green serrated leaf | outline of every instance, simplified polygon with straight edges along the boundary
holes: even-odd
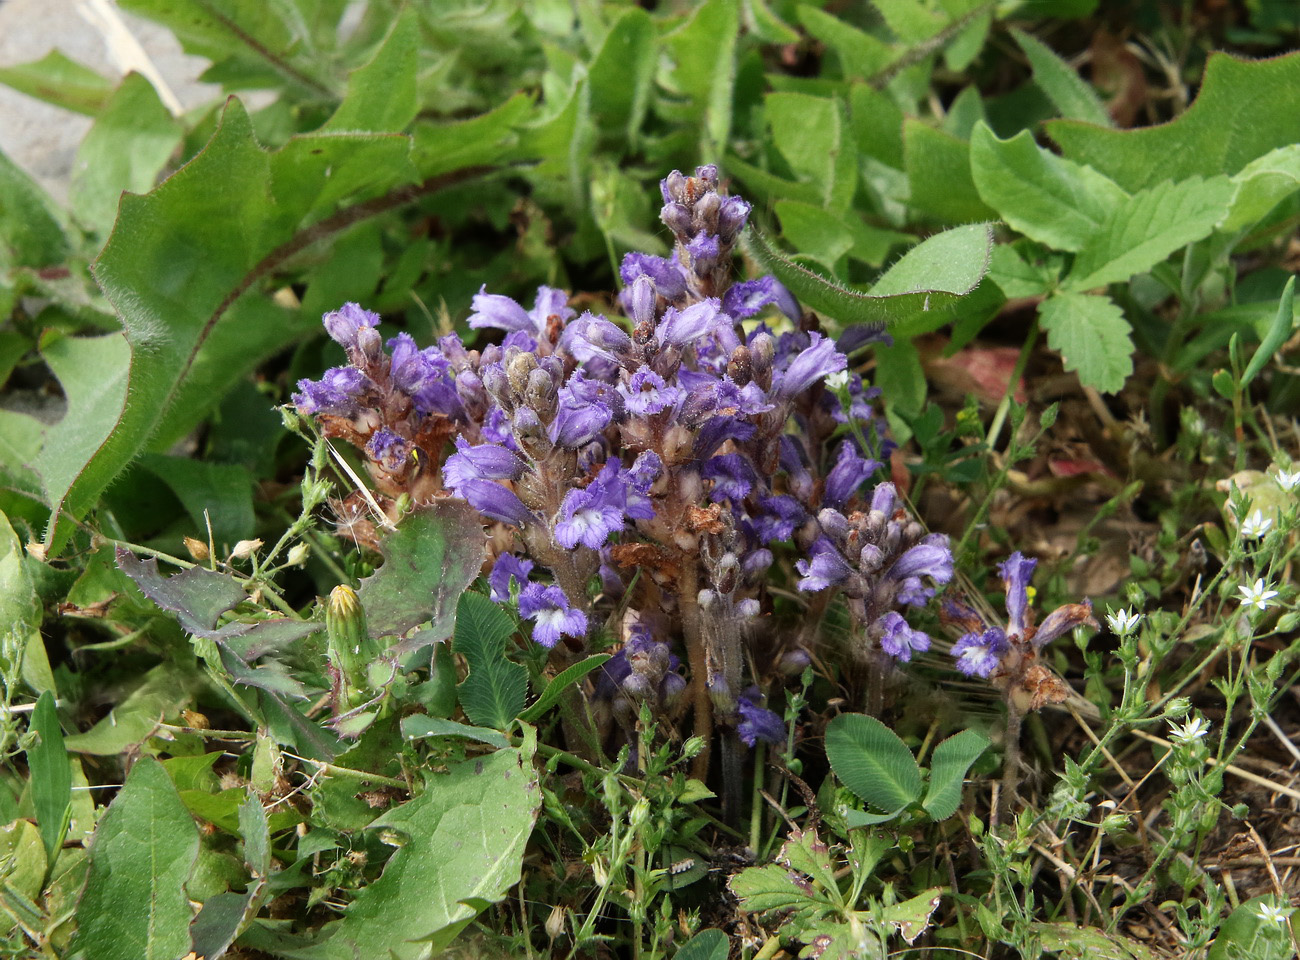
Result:
[[[484,535],[479,515],[462,500],[446,499],[412,512],[403,519],[397,529],[385,535],[379,545],[386,561],[374,575],[362,581],[359,593],[373,637],[400,636],[426,620],[432,623],[400,648],[404,651],[443,640],[452,634],[456,605],[477,574],[484,558]]]
[[[971,143],[971,167],[974,183],[982,198],[1012,227],[1032,239],[1063,250],[1077,251],[1100,232],[1115,212],[1129,200],[1127,194],[1107,178],[1088,167],[1072,163],[1038,147],[1028,130],[1008,140],[999,140],[983,121],[974,128]]]
[[[890,925],[899,933],[908,944],[913,944],[930,925],[932,915],[940,904],[942,888],[932,888],[914,897],[887,907],[882,907],[876,911],[876,916],[879,921]]]
[[[1243,169],[1231,178],[1236,188],[1228,213],[1219,225],[1220,229],[1231,232],[1247,229],[1265,216],[1279,203],[1300,190],[1300,144],[1292,144],[1272,151],[1246,165]]]
[[[77,221],[106,237],[112,226],[123,190],[142,194],[153,187],[159,174],[180,143],[185,129],[162,102],[150,81],[138,73],[129,73],[105,104],[78,150],[69,192],[70,206]]]
[[[26,750],[31,779],[31,792],[38,825],[49,863],[53,863],[66,834],[71,813],[71,798],[72,774],[53,695],[49,690],[42,693],[33,712],[31,728],[38,740]]]
[[[519,719],[533,724],[544,715],[560,698],[568,688],[578,683],[589,674],[604,665],[611,657],[607,654],[598,654],[589,657],[567,668],[552,679],[535,702],[518,715]]]
[[[466,658],[470,672],[458,688],[460,703],[469,719],[478,726],[503,729],[522,711],[527,697],[527,671],[522,665],[511,662],[505,655],[507,642],[515,631],[515,624],[502,608],[483,594],[468,592],[461,594],[457,608],[455,630],[455,651]]]
[[[1101,127],[1113,127],[1114,123],[1093,88],[1088,84],[1050,48],[1034,37],[1013,27],[1011,33],[1030,61],[1035,84],[1047,95],[1062,117],[1095,124]]]
[[[989,746],[989,740],[977,731],[965,730],[946,739],[935,749],[931,761],[928,790],[922,806],[933,819],[941,821],[955,814],[960,805],[963,781],[969,768]]]
[[[541,800],[531,756],[514,749],[504,749],[483,757],[451,765],[446,773],[432,776],[423,794],[381,816],[370,827],[394,829],[405,836],[405,842],[391,857],[379,878],[362,889],[343,919],[324,926],[321,945],[285,955],[315,960],[353,960],[358,955],[410,960],[439,953],[484,906],[499,901],[520,878],[522,858]]]
[[[912,803],[920,796],[922,785],[921,771],[911,751],[895,733],[875,718],[859,714],[840,714],[828,724],[826,732],[826,751],[833,770],[844,785],[859,797],[883,810],[894,810]]]
[[[51,49],[41,60],[0,68],[0,82],[24,94],[74,112],[93,116],[100,110],[113,92],[113,82],[96,71],[69,58],[58,49]]]
[[[0,267],[25,266],[34,268],[61,265],[69,255],[69,244],[64,232],[62,216],[53,202],[34,180],[0,151]]]
[[[497,162],[505,159],[518,139],[518,132],[534,107],[533,98],[523,93],[517,93],[498,107],[483,115],[458,122],[434,124],[417,120],[414,129],[413,161],[421,176],[426,178],[460,168]]]
[[[739,901],[741,911],[749,913],[794,909],[821,912],[831,909],[831,903],[822,892],[787,868],[776,864],[769,864],[764,866],[747,868],[733,875],[728,882],[728,886]]]
[[[1237,173],[1253,160],[1277,148],[1300,142],[1300,52],[1258,61],[1240,60],[1226,53],[1210,53],[1196,101],[1173,121],[1137,130],[1111,130],[1075,120],[1049,121],[1047,130],[1069,160],[1092,166],[1130,192],[1150,188],[1164,181]]]
[[[862,293],[830,281],[774,250],[753,227],[745,235],[746,248],[762,269],[775,275],[802,303],[844,326],[875,322],[904,327],[923,319],[927,312],[951,304],[975,289],[985,274],[993,245],[991,229],[985,223],[954,228],[933,236],[914,247],[877,281],[870,293]]]
[[[1215,177],[1208,180],[1196,178],[1175,183],[1164,182],[1136,194],[1113,210],[1101,226],[1082,247],[1065,282],[1066,288],[1082,291],[1122,281],[1152,268],[1175,251],[1209,235],[1226,213],[1235,189],[1227,177]]]
[[[199,855],[198,829],[161,764],[147,755],[136,761],[125,783],[100,822],[89,852],[90,866],[86,888],[76,912],[77,926],[76,944],[99,960],[173,960],[190,951],[190,907],[184,888]]]
[[[396,132],[404,130],[420,110],[417,98],[418,32],[416,13],[411,7],[400,9],[388,34],[369,62],[349,74],[347,92],[336,111],[325,124],[321,131],[355,131]]]
[[[1106,296],[1061,292],[1045,299],[1039,308],[1040,324],[1048,333],[1049,346],[1061,353],[1066,370],[1076,371],[1084,384],[1106,393],[1118,392],[1133,371],[1131,329],[1120,308]]]

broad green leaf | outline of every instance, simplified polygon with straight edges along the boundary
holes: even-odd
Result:
[[[500,749],[509,747],[509,740],[495,729],[472,726],[449,720],[418,714],[403,718],[401,725],[402,736],[409,741],[428,737],[447,736],[478,741]]]
[[[799,34],[771,11],[766,0],[742,0],[742,8],[746,29],[755,34],[767,44],[793,44],[800,40]]]
[[[233,547],[237,541],[254,536],[253,477],[243,465],[196,460],[190,457],[151,454],[142,456],[138,463],[164,481],[184,506],[193,526],[193,536],[206,541],[209,520],[216,549],[223,553]]]
[[[1050,264],[1029,263],[1021,256],[1014,244],[997,244],[992,253],[988,279],[998,286],[1008,298],[1038,297],[1049,291],[1057,279],[1057,273]]]
[[[1174,252],[1209,235],[1226,213],[1234,191],[1231,181],[1221,176],[1206,180],[1195,178],[1174,183],[1164,182],[1138,193],[1112,211],[1100,228],[1082,247],[1066,281],[1067,288],[1082,291],[1126,280],[1136,274],[1146,272]]]
[[[853,248],[853,240],[845,223],[832,212],[816,205],[781,199],[774,206],[773,210],[780,223],[782,237],[803,256],[814,258],[827,271],[835,271],[837,263]]]
[[[40,834],[35,826],[25,819],[17,819],[0,827],[0,865],[4,865],[7,873],[3,881],[4,885],[21,894],[29,901],[35,902],[39,898],[49,866],[49,862]]]
[[[1028,130],[1002,141],[982,122],[976,125],[971,142],[971,168],[974,184],[984,201],[1013,228],[1030,238],[1062,250],[1077,251],[1106,224],[1111,216],[1129,200],[1124,191],[1096,171],[1060,158],[1037,146]]]
[[[1277,312],[1259,346],[1253,355],[1241,377],[1241,386],[1245,387],[1271,362],[1275,353],[1288,338],[1294,326],[1294,302],[1295,278],[1293,275],[1287,282],[1280,299]]]
[[[447,772],[431,775],[424,793],[381,816],[371,827],[396,831],[405,838],[378,879],[363,888],[342,919],[325,926],[320,946],[294,955],[325,960],[353,960],[357,956],[381,956],[404,960],[436,955],[485,907],[502,899],[520,877],[523,854],[542,798],[529,754],[506,748],[492,754],[450,766]]]
[[[0,268],[23,266],[38,268],[63,264],[69,253],[69,245],[63,229],[63,218],[50,198],[29,176],[0,151]]]
[[[501,607],[481,593],[465,592],[460,597],[456,612],[455,637],[455,652],[464,657],[469,667],[469,674],[458,688],[460,703],[467,717],[477,726],[503,729],[523,710],[527,694],[527,670],[506,658],[507,641],[516,632],[514,623]]]
[[[1227,215],[1219,225],[1220,229],[1231,232],[1249,228],[1267,214],[1279,203],[1300,189],[1300,144],[1292,144],[1274,150],[1248,164],[1231,178],[1237,189]]]
[[[797,9],[800,22],[812,37],[826,45],[838,57],[844,80],[870,80],[886,69],[894,61],[895,53],[885,42],[810,4],[800,4]]]
[[[835,875],[835,865],[831,859],[828,845],[819,838],[814,830],[805,831],[793,830],[781,849],[776,860],[810,877],[833,897],[838,893],[838,887]]]
[[[362,581],[359,594],[373,637],[401,636],[426,620],[433,623],[416,634],[406,649],[442,641],[451,635],[458,602],[478,573],[485,555],[485,540],[479,515],[462,500],[446,499],[409,513],[379,544],[385,561],[374,575]]]
[[[903,124],[903,112],[889,96],[865,83],[854,83],[849,90],[850,121],[849,126],[857,153],[872,157],[893,168],[902,169],[904,165]]]
[[[1114,123],[1093,88],[1088,84],[1050,48],[1034,37],[1013,27],[1010,32],[1026,55],[1032,68],[1034,81],[1047,96],[1063,117],[1095,124],[1101,127],[1113,127]]]
[[[41,838],[44,843],[48,861],[53,862],[62,844],[71,814],[71,798],[72,774],[52,691],[47,690],[42,693],[32,714],[31,730],[36,734],[36,740],[27,750],[27,759],[31,777],[31,793]]]
[[[459,168],[496,162],[503,159],[518,140],[518,131],[533,108],[533,99],[525,93],[518,93],[493,110],[480,116],[461,121],[436,124],[417,120],[413,128],[414,138],[412,160],[422,177],[436,176]]]
[[[20,674],[38,693],[54,690],[40,630],[43,608],[26,561],[23,548],[7,517],[0,511],[0,672],[7,679]],[[32,670],[43,666],[43,670]]]
[[[921,771],[911,751],[895,733],[875,718],[859,714],[840,714],[828,724],[826,732],[826,752],[832,768],[842,783],[862,799],[884,810],[894,810],[913,802],[920,796],[922,785]]]
[[[107,101],[78,149],[69,194],[70,206],[77,221],[102,236],[107,236],[115,218],[123,191],[142,193],[152,188],[168,160],[176,150],[185,131],[183,126],[162,103],[149,80],[137,73],[129,73]]]
[[[225,892],[205,899],[202,908],[191,925],[194,953],[205,960],[214,960],[225,955],[245,922],[263,887],[262,883],[253,881],[244,893]]]
[[[0,82],[27,95],[75,112],[93,116],[100,110],[113,92],[113,82],[92,69],[69,58],[58,49],[52,49],[41,59],[0,69]]]
[[[1290,960],[1295,956],[1292,937],[1296,930],[1297,922],[1293,913],[1280,923],[1264,917],[1261,908],[1265,905],[1286,907],[1274,896],[1256,896],[1240,903],[1223,922],[1206,955],[1206,960]],[[1145,946],[1118,935],[1106,939],[1112,940],[1109,950],[1099,942],[1094,930],[1061,923],[1050,925],[1061,929],[1059,936],[1066,946],[1060,949],[1066,960],[1155,960],[1155,953]],[[1051,932],[1042,929],[1047,924],[1035,924],[1036,930],[1047,949],[1052,942]]]
[[[340,131],[397,132],[405,129],[419,111],[417,96],[417,57],[418,37],[416,15],[412,8],[401,8],[387,36],[368,63],[356,69],[349,75],[347,92],[336,111],[325,124],[321,131]]]
[[[1037,938],[1043,950],[1058,955],[1061,960],[1155,960],[1157,955],[1145,945],[1118,934],[1110,934],[1098,927],[1085,927],[1063,921],[1053,922],[1036,922],[1029,924],[1029,932]],[[1209,956],[1210,960],[1226,960],[1233,955],[1226,951],[1218,955],[1212,947]],[[1266,960],[1248,951],[1240,956],[1251,956],[1253,960]],[[1214,943],[1223,942],[1227,924]],[[1234,914],[1246,908],[1246,903]]]
[[[636,151],[652,90],[656,63],[657,40],[654,22],[645,10],[633,8],[623,12],[610,28],[589,67],[592,117],[606,130],[625,139],[627,150]]]
[[[709,928],[698,932],[680,947],[673,956],[673,960],[727,960],[729,953],[729,939],[725,931],[715,928]]]
[[[607,654],[597,654],[588,657],[564,670],[551,680],[536,701],[518,715],[521,720],[531,723],[537,722],[560,698],[568,688],[579,682],[589,674],[604,665],[611,657]]]
[[[856,185],[856,162],[844,163],[845,154],[852,160],[842,108],[836,100],[797,93],[769,93],[765,99],[765,120],[772,132],[773,141],[798,179],[816,186],[823,207],[838,212],[848,211]]]
[[[821,193],[815,184],[792,181],[784,179],[745,161],[733,153],[728,153],[725,168],[727,173],[740,179],[747,191],[746,196],[771,201],[786,199],[802,202],[809,205],[819,206],[821,202]]]
[[[774,911],[791,909],[824,911],[830,909],[831,904],[824,892],[811,886],[786,867],[776,864],[769,864],[764,866],[747,868],[733,875],[727,883],[739,902],[740,909],[745,913]]]
[[[981,199],[972,180],[971,146],[945,132],[909,117],[903,124],[904,165],[909,185],[909,204],[922,213],[948,223],[965,223],[993,219],[995,214]]]
[[[1224,53],[1210,53],[1196,101],[1172,122],[1135,130],[1111,130],[1075,120],[1058,120],[1047,123],[1049,135],[1060,145],[1066,158],[1093,167],[1132,193],[1166,181],[1236,173],[1271,150],[1300,142],[1300,52],[1258,61],[1241,60]]]
[[[914,897],[887,907],[882,906],[874,912],[878,920],[892,926],[908,944],[912,944],[930,925],[932,915],[941,902],[941,888],[932,888]]]
[[[1061,292],[1045,299],[1039,309],[1041,327],[1048,332],[1048,345],[1061,354],[1066,370],[1076,371],[1082,383],[1105,393],[1117,393],[1133,370],[1131,329],[1120,308],[1106,296]]]
[[[663,49],[671,59],[671,67],[661,79],[670,92],[686,97],[690,106],[683,118],[693,116],[702,125],[701,156],[720,157],[727,144],[732,122],[732,105],[736,66],[736,46],[739,29],[738,0],[708,0],[697,7],[691,19],[663,38]]]
[[[960,805],[963,781],[969,768],[989,746],[989,740],[977,731],[965,730],[946,739],[935,749],[931,761],[928,790],[922,805],[933,819],[941,821],[953,815]]]
[[[184,889],[198,856],[199,838],[195,824],[160,763],[147,755],[136,761],[125,783],[100,822],[89,851],[90,867],[86,888],[77,909],[77,944],[98,960],[173,960],[190,951],[190,906]]]
[[[764,271],[774,274],[802,303],[844,326],[872,322],[903,326],[923,319],[927,312],[953,303],[976,288],[986,271],[993,243],[991,230],[985,223],[959,227],[934,235],[911,249],[881,278],[868,294],[834,283],[773,249],[753,227],[745,235],[746,248]]]
[[[883,813],[873,813],[851,809],[844,811],[843,818],[846,826],[850,829],[881,824],[897,818],[903,814],[909,807],[910,803],[889,812]]]
[[[260,800],[255,794],[251,792],[240,807],[238,816],[240,832],[244,845],[244,861],[253,877],[263,879],[270,875],[271,863],[271,854],[268,822],[266,812]]]
[[[874,379],[874,386],[879,387],[892,410],[902,414],[908,419],[920,414],[925,402],[927,390],[927,381],[918,350],[910,340],[896,339],[892,345],[878,344],[874,349],[878,359]]]
[[[100,756],[116,756],[128,747],[141,743],[157,730],[158,723],[168,716],[177,716],[182,709],[191,705],[194,692],[201,686],[201,679],[195,670],[171,663],[162,663],[146,672],[140,684],[89,730],[65,737],[65,745],[69,751]]]
[[[900,41],[909,46],[914,46],[932,37],[945,26],[944,18],[940,12],[933,9],[933,4],[924,4],[918,0],[877,0],[874,4],[888,28]]]

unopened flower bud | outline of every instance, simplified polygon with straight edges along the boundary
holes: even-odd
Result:
[[[756,335],[748,345],[751,358],[752,379],[765,390],[770,389],[772,377],[772,366],[775,354],[775,340],[768,334],[764,332]]]
[[[527,405],[536,412],[543,423],[549,423],[554,417],[558,405],[556,384],[548,372],[541,369],[534,369],[529,373],[525,395]]]
[[[481,370],[481,380],[484,388],[489,396],[508,412],[513,410],[514,405],[508,379],[500,365],[494,364],[489,366],[484,366]]]
[[[630,290],[630,306],[631,318],[637,326],[645,323],[653,324],[655,317],[656,289],[653,280],[648,276],[643,274],[635,279]]]
[[[753,362],[751,352],[743,343],[734,349],[728,363],[727,373],[738,385],[743,387],[751,382],[753,378]]]
[[[357,332],[357,345],[359,353],[364,360],[371,364],[378,362],[383,355],[382,338],[377,329],[373,327],[363,327]]]
[[[241,540],[236,543],[231,554],[231,559],[245,559],[257,552],[263,545],[263,541],[259,539],[253,539],[249,540]]]
[[[692,222],[690,211],[682,204],[673,202],[665,205],[661,212],[661,221],[680,237],[687,237],[691,234]]]
[[[721,677],[714,677],[708,681],[708,693],[716,711],[721,715],[728,716],[734,713],[736,708],[736,701],[726,680]]]
[[[740,562],[734,553],[728,552],[718,562],[716,574],[716,584],[720,592],[724,594],[731,594],[736,588],[740,573]]]
[[[655,685],[645,676],[634,671],[622,681],[621,688],[627,696],[639,700],[644,700],[652,695]]]
[[[545,428],[535,411],[527,407],[522,407],[517,410],[512,422],[513,433],[520,448],[529,456],[535,460],[543,459],[553,450],[553,445],[548,436]]]
[[[550,940],[554,940],[560,937],[565,932],[565,925],[566,909],[561,905],[558,904],[553,907],[544,924],[544,928]]]
[[[643,825],[648,818],[650,811],[650,805],[647,798],[641,797],[634,805],[629,815],[629,823],[632,828],[636,829]]]
[[[784,653],[777,665],[777,671],[786,676],[796,676],[802,673],[811,663],[811,658],[807,651],[797,648]]]
[[[665,707],[670,708],[676,704],[684,692],[687,686],[685,678],[676,673],[669,673],[663,679],[660,690],[661,700]]]
[[[747,598],[738,602],[735,608],[737,616],[743,619],[753,619],[758,617],[761,613],[761,606],[758,600],[753,598]]]
[[[287,557],[287,564],[290,566],[299,566],[306,562],[310,554],[310,545],[306,543],[298,543],[291,548]]]
[[[816,517],[823,531],[837,543],[842,545],[847,541],[850,529],[849,520],[840,512],[831,508],[823,508]]]
[[[530,375],[537,366],[536,357],[531,353],[521,352],[508,359],[507,374],[511,388],[517,396],[525,396]]]
[[[691,431],[678,424],[670,428],[665,435],[663,447],[666,464],[673,465],[684,463],[692,458],[695,439]]]
[[[699,591],[697,601],[701,609],[707,612],[711,611],[720,603],[720,598],[717,592],[707,588]]]
[[[205,542],[192,537],[186,536],[183,541],[187,551],[194,560],[201,562],[208,560],[210,556],[210,551],[208,546]]]
[[[366,665],[372,652],[373,643],[369,636],[364,610],[355,592],[350,586],[340,585],[334,588],[326,605],[327,654],[340,676],[345,709],[359,703],[364,695]]]

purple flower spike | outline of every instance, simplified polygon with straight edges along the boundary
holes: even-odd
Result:
[[[810,346],[799,353],[782,373],[774,384],[774,393],[779,397],[788,399],[801,393],[828,375],[844,370],[847,366],[847,357],[838,351],[834,341],[815,332],[809,332]]]
[[[799,591],[816,592],[844,583],[852,573],[851,568],[840,552],[830,540],[824,537],[819,537],[810,548],[811,561],[800,560],[796,562],[796,568],[802,577],[798,584]]]
[[[298,385],[300,392],[293,395],[292,401],[301,413],[351,416],[357,412],[357,397],[369,387],[370,380],[354,366],[330,368],[319,381],[299,380]]]
[[[681,311],[671,307],[666,312],[656,332],[656,340],[661,347],[667,345],[684,346],[705,336],[712,331],[718,320],[720,305],[718,299],[707,299],[694,304]]]
[[[853,444],[846,440],[842,442],[839,449],[836,463],[827,475],[823,500],[824,505],[838,509],[842,508],[858,489],[880,466],[880,462],[859,456]]]
[[[411,442],[386,429],[380,428],[373,433],[365,450],[372,460],[378,463],[389,472],[397,472],[405,466],[413,449]]]
[[[512,579],[520,591],[530,585],[529,575],[535,566],[531,560],[518,558],[514,554],[504,553],[498,557],[488,578],[491,590],[490,597],[493,601],[501,603],[508,602],[510,598],[510,586]]]
[[[891,610],[878,621],[883,629],[880,639],[880,646],[890,656],[901,662],[909,662],[913,652],[926,652],[930,647],[930,638],[925,633],[915,630],[908,625],[900,613]]]
[[[484,479],[467,479],[453,489],[456,495],[467,501],[478,512],[493,519],[523,527],[538,519],[512,491],[493,481]]]
[[[472,446],[460,435],[456,439],[457,453],[449,457],[443,467],[444,484],[453,489],[471,479],[518,479],[525,471],[525,464],[517,455],[505,447],[491,443]]]
[[[587,312],[567,329],[576,331],[567,344],[571,352],[580,362],[584,362],[592,357],[597,356],[616,364],[631,351],[632,341],[628,334],[605,317],[593,315]]]
[[[625,287],[631,287],[638,277],[645,276],[654,282],[655,291],[669,301],[680,298],[687,290],[687,274],[675,257],[670,259],[634,252],[626,254],[620,268],[620,275]]]
[[[774,712],[759,705],[757,694],[747,691],[738,698],[737,708],[741,721],[737,728],[737,735],[748,747],[754,747],[759,740],[774,745],[785,744],[787,735],[782,719]]]
[[[1024,638],[1027,627],[1028,598],[1027,590],[1038,560],[1025,557],[1018,550],[998,567],[1006,589],[1006,602],[1008,617],[1008,633]]]
[[[1010,649],[1005,633],[999,628],[989,628],[980,633],[969,633],[960,638],[953,647],[951,653],[955,657],[958,670],[968,676],[989,677],[999,665],[1002,655]]]
[[[343,305],[339,310],[326,313],[321,320],[330,337],[350,351],[358,350],[358,336],[363,329],[376,327],[380,321],[379,315],[361,308],[357,303],[350,302]]]
[[[531,331],[535,329],[533,321],[521,305],[512,298],[502,295],[486,293],[486,285],[482,285],[479,293],[472,298],[473,313],[468,320],[470,328],[494,328],[509,331]]]
[[[586,635],[588,624],[587,617],[582,611],[571,608],[568,599],[561,588],[555,585],[547,586],[531,582],[521,592],[519,600],[519,611],[522,618],[534,620],[533,639],[544,647],[553,648],[562,636],[581,638]]]

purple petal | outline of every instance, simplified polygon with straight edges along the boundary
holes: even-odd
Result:
[[[1026,629],[1026,619],[1028,604],[1027,591],[1037,560],[1025,557],[1018,550],[999,566],[999,572],[1005,585],[1008,620],[1008,633],[1023,637]]]

